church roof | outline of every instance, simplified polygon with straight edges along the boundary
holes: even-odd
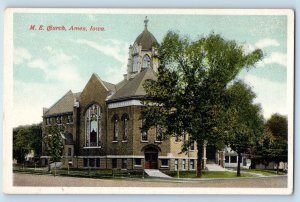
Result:
[[[136,38],[135,43],[137,43],[137,44],[142,46],[142,50],[151,50],[153,45],[158,43],[156,39],[151,32],[150,32],[146,29]]]
[[[70,90],[60,99],[52,106],[45,112],[44,116],[48,116],[65,113],[72,112],[73,112],[74,100],[74,98],[78,99],[80,95],[80,91],[79,93],[72,93],[72,91]]]
[[[151,32],[148,31],[147,25],[148,21],[147,16],[144,22],[145,24],[145,26],[144,31],[136,38],[135,43],[142,46],[142,50],[151,50],[153,45],[158,43],[156,39]]]
[[[116,85],[113,84],[105,81],[101,79],[98,75],[99,74],[93,73],[94,77],[95,75],[97,79],[104,84],[105,87],[110,91],[116,91]]]
[[[152,68],[147,68],[149,69],[145,69],[138,74],[132,79],[131,79],[113,95],[109,98],[109,101],[123,100],[125,99],[137,97],[142,97],[146,95],[146,93],[143,87],[143,83],[148,79],[152,79],[155,80],[156,78],[156,74]]]
[[[116,91],[117,91],[123,87],[124,85],[128,83],[128,80],[126,79],[124,79],[115,85],[116,87]]]
[[[50,116],[73,112],[74,103],[74,99],[79,100],[81,93],[82,92],[74,93],[70,90],[61,98],[44,113],[44,116]],[[115,85],[108,82],[102,80],[95,74],[96,77],[101,80],[101,81],[105,86],[108,90],[115,92],[116,91],[116,87]]]

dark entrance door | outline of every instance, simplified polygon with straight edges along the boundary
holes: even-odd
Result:
[[[146,149],[145,150],[145,169],[157,169],[158,167],[158,150],[155,148],[151,147]]]
[[[215,146],[208,145],[206,148],[206,153],[207,163],[216,163],[216,150]]]

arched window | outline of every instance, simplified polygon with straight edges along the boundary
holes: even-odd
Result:
[[[131,71],[135,72],[139,70],[138,69],[139,57],[140,56],[137,55],[133,56],[133,70]]]
[[[112,119],[113,125],[113,141],[117,141],[118,139],[119,131],[118,124],[119,118],[117,114],[115,114]]]
[[[91,105],[86,112],[85,117],[86,131],[85,129],[86,134],[85,145],[87,147],[96,147],[101,145],[101,110],[99,105],[95,104]]]
[[[143,66],[141,67],[145,68],[149,68],[150,66],[151,60],[149,56],[147,55],[145,55],[143,59]]]
[[[148,131],[144,130],[142,130],[141,133],[141,141],[144,142],[148,142]],[[141,127],[145,126],[144,125],[145,120],[143,118],[141,122]]]
[[[128,126],[129,124],[129,118],[127,114],[123,114],[122,116],[123,128],[123,140],[128,140],[128,136],[129,130]]]

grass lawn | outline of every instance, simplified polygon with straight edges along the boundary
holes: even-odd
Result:
[[[92,170],[84,169],[77,169],[73,168],[68,171],[67,169],[56,169],[56,175],[59,176],[81,177],[86,178],[138,178],[147,177],[146,173],[143,175],[143,170],[117,170],[113,172],[112,170],[106,170],[90,169]],[[204,171],[201,178],[205,179],[224,178],[237,178],[236,171],[232,172],[228,171]],[[31,174],[42,175],[48,175],[50,174],[54,175],[54,168],[49,174],[47,168],[41,169],[43,168],[39,168],[33,169],[35,168],[21,167],[14,167],[14,172]],[[270,170],[244,169],[240,170],[248,173],[241,173],[241,177],[256,177],[252,173],[260,174],[264,176],[272,176],[277,175],[276,171]],[[197,178],[195,171],[179,171],[179,178]],[[172,177],[177,178],[177,171],[165,171],[164,173]],[[283,175],[287,173],[281,172],[280,171],[278,175]]]
[[[91,170],[85,169],[70,169],[69,171],[66,169],[57,169],[56,171],[56,175],[59,176],[79,177],[90,178],[142,178],[143,176],[143,171],[135,170],[123,170],[118,170],[114,171],[110,170],[105,170],[89,169]],[[55,171],[53,168],[49,174],[47,168],[43,170],[36,170],[32,168],[26,168],[26,166],[23,170],[23,168],[14,168],[14,172],[20,173],[33,174],[42,175],[46,175],[50,174],[54,175]]]
[[[242,171],[249,172],[260,174],[266,176],[282,175],[283,175],[287,174],[285,173],[281,171],[280,170],[278,174],[277,175],[276,171],[272,170],[266,170],[250,169],[246,169]]]
[[[237,178],[236,173],[237,172],[223,171],[203,171],[202,176],[201,178],[205,179],[212,178],[210,179],[219,178]],[[182,178],[198,178],[195,171],[191,172],[186,171],[183,171],[179,172],[179,177]],[[177,174],[177,172],[166,172],[166,174],[171,176],[174,177],[178,177]],[[246,173],[242,173],[240,177],[253,177],[253,175]]]

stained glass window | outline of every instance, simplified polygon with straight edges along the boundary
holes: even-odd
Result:
[[[115,114],[112,119],[113,123],[113,127],[114,125],[113,130],[113,141],[117,141],[118,139],[119,134],[118,119],[119,121],[118,115]]]
[[[96,105],[98,104],[93,104],[95,105],[90,106],[86,112],[85,117],[86,129],[86,133],[85,146],[90,147],[96,146],[100,146],[101,144],[101,113],[100,106]]]
[[[144,130],[142,130],[141,135],[141,141],[146,142],[148,141],[148,131]],[[141,124],[142,126],[143,127],[145,120],[140,121],[143,123]]]
[[[125,114],[122,116],[123,126],[123,140],[127,140],[128,139],[129,127],[128,129],[129,125],[128,127],[129,122],[129,118],[127,114]]]

